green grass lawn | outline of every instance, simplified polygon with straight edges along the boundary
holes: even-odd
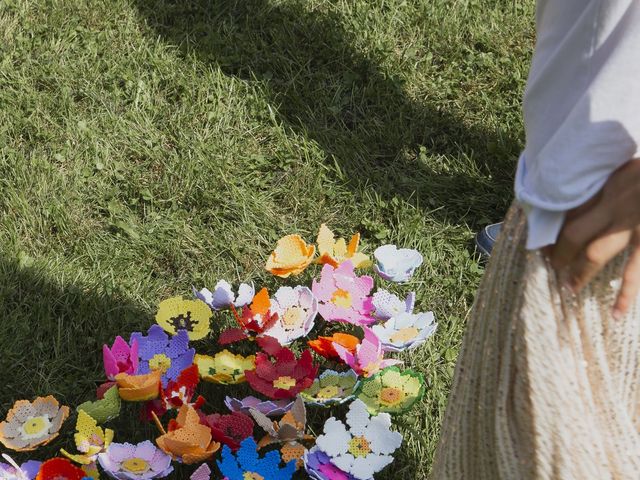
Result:
[[[520,101],[534,39],[532,0],[83,0],[0,0],[0,343],[1,417],[16,399],[52,393],[69,406],[93,398],[95,385],[103,377],[100,347],[116,335],[149,328],[159,300],[175,294],[190,294],[191,285],[212,287],[219,278],[275,286],[283,284],[262,271],[265,258],[280,236],[297,232],[311,242],[323,221],[343,237],[360,230],[366,253],[384,242],[418,248],[426,260],[411,283],[398,290],[416,289],[419,310],[434,310],[440,328],[427,346],[404,356],[429,382],[423,401],[411,414],[395,420],[406,439],[396,462],[378,478],[426,478],[438,436],[462,332],[483,268],[472,249],[473,232],[487,222],[500,220],[511,200],[512,175],[523,138]],[[151,427],[139,428],[131,406],[116,423],[116,440],[139,440],[156,434]],[[73,422],[67,422],[61,440],[35,453],[36,459],[72,442]],[[219,408],[227,388],[206,388],[211,410]],[[316,431],[323,414],[314,413]],[[214,349],[210,340],[200,350]]]

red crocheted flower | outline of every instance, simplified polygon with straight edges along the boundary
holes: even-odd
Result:
[[[203,406],[206,400],[201,396],[198,396],[192,404],[192,400],[194,396],[200,379],[197,365],[193,364],[181,372],[175,381],[169,381],[167,387],[161,391],[161,398],[151,401],[146,404],[146,409],[145,413],[148,420],[153,420],[152,412],[159,416],[164,415],[168,410],[175,409],[180,409],[184,404],[188,404],[197,410]]]
[[[334,343],[340,345],[347,349],[350,353],[354,353],[358,344],[360,344],[360,340],[356,337],[352,335],[343,333],[334,333],[331,337],[321,336],[317,337],[317,339],[308,341],[307,344],[318,354],[328,359],[335,358],[340,358],[334,347]]]
[[[228,329],[219,335],[218,344],[225,345],[261,335],[272,326],[278,320],[278,315],[270,312],[271,303],[267,289],[263,288],[256,294],[250,307],[245,306],[240,316],[234,306],[230,305],[232,311],[240,327]]]
[[[250,387],[272,399],[279,399],[294,398],[297,394],[311,386],[318,372],[318,366],[314,364],[310,350],[305,350],[298,359],[290,349],[280,346],[276,339],[269,337],[264,337],[257,340],[263,351],[256,355],[256,369],[252,371],[246,371],[245,375]]]
[[[36,477],[36,480],[81,480],[88,475],[80,468],[77,467],[67,459],[63,458],[54,458],[44,462],[41,466]]]
[[[245,414],[238,412],[234,412],[230,414],[220,415],[222,414],[201,415],[201,423],[208,426],[211,430],[213,439],[228,446],[234,452],[240,448],[240,443],[245,439],[252,436],[254,423],[251,417]]]

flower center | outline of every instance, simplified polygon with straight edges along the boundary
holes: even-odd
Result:
[[[197,325],[198,321],[191,318],[191,311],[187,311],[186,314],[179,314],[175,317],[171,317],[167,322],[172,325],[176,331],[183,329],[189,332],[193,332],[196,325]]]
[[[297,381],[293,378],[289,376],[282,376],[273,381],[273,387],[281,389],[288,390],[295,386]]]
[[[355,457],[366,457],[372,451],[370,447],[369,441],[363,436],[357,436],[352,439],[349,444],[349,452]]]
[[[51,425],[49,418],[45,415],[41,416],[28,418],[26,422],[22,426],[22,437],[25,439],[30,439],[39,437],[46,433]]]
[[[317,397],[325,399],[335,398],[341,395],[342,391],[338,386],[332,385],[321,388],[317,394]]]
[[[161,353],[153,356],[149,361],[149,368],[154,371],[157,370],[164,374],[171,366],[171,360],[168,356],[163,353]]]
[[[285,311],[282,320],[284,327],[295,328],[303,324],[304,318],[304,311],[301,307],[293,306]]]
[[[382,405],[392,406],[397,404],[404,400],[404,396],[403,392],[399,389],[394,387],[386,387],[381,390],[379,396],[379,400]]]
[[[150,468],[148,462],[141,458],[133,457],[122,462],[121,466],[126,470],[133,473],[139,474],[145,472]]]
[[[408,327],[399,330],[390,337],[391,343],[405,343],[415,338],[419,333],[418,329],[414,327]]]
[[[244,472],[243,479],[244,480],[264,480],[264,477],[254,472]]]
[[[347,308],[352,308],[352,300],[350,292],[341,289],[337,289],[333,294],[331,302],[340,307]]]

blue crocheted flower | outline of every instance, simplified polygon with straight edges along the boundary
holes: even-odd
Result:
[[[153,370],[158,370],[162,372],[162,385],[165,389],[169,381],[175,381],[183,370],[193,364],[195,352],[193,348],[189,349],[189,338],[186,330],[181,330],[169,340],[169,337],[159,325],[154,325],[147,331],[147,337],[138,332],[131,333],[130,344],[137,339],[139,347],[138,355],[140,359],[137,374],[141,375],[149,373]]]
[[[276,450],[266,453],[263,458],[259,458],[257,449],[257,445],[252,436],[241,442],[240,450],[234,455],[229,447],[225,445],[222,451],[222,461],[218,460],[217,463],[223,476],[227,477],[230,480],[243,480],[247,478],[255,478],[250,475],[255,473],[257,478],[261,478],[265,480],[291,480],[292,477],[296,470],[296,461],[292,460],[284,467],[280,469],[281,457],[279,451]]]

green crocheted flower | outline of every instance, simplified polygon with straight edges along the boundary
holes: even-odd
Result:
[[[374,415],[383,412],[395,414],[408,411],[424,394],[424,376],[410,369],[401,370],[395,366],[390,366],[371,377],[363,379],[354,395],[365,403],[369,412]]]
[[[306,402],[314,405],[327,406],[342,403],[352,398],[355,390],[358,384],[358,375],[352,370],[342,373],[331,370],[326,370],[317,378],[316,378],[311,386],[300,394]]]

